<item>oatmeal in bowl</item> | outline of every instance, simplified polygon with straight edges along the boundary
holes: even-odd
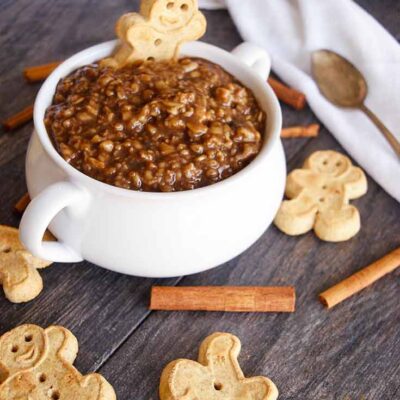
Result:
[[[228,178],[246,166],[256,157],[262,146],[266,124],[266,115],[259,105],[252,91],[217,64],[201,58],[183,57],[177,60],[137,62],[119,69],[112,68],[96,63],[81,67],[59,81],[51,106],[45,113],[45,125],[56,149],[67,162],[86,175],[105,183],[127,189],[157,192],[170,192],[194,189],[212,184]]]

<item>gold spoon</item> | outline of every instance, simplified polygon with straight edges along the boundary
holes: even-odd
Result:
[[[312,52],[312,73],[321,93],[331,102],[337,106],[351,108],[358,108],[366,114],[378,128],[389,143],[400,159],[400,143],[389,130],[371,110],[367,108],[364,102],[368,91],[368,87],[365,79],[359,70],[345,58],[334,52],[329,50],[320,50]]]

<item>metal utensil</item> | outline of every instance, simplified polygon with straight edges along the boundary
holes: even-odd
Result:
[[[371,110],[367,108],[364,102],[368,91],[368,87],[365,78],[357,68],[346,59],[333,51],[327,50],[320,50],[312,52],[312,73],[321,93],[330,101],[337,106],[351,108],[357,108],[364,112],[378,128],[389,143],[400,159],[400,143],[389,130]]]

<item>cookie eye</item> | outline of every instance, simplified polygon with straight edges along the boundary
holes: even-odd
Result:
[[[161,39],[157,39],[154,41],[154,45],[157,46],[159,46],[162,42],[162,40]]]
[[[30,334],[29,334],[25,336],[25,342],[31,342],[33,338],[34,337]]]
[[[214,389],[218,391],[222,390],[223,385],[219,382],[214,382]]]
[[[8,247],[2,250],[3,253],[7,253],[11,252],[11,247]]]
[[[19,347],[17,345],[13,345],[11,349],[11,352],[14,353],[18,352]]]
[[[337,162],[336,163],[336,167],[340,167],[341,166],[341,162],[339,161]]]
[[[167,5],[167,9],[172,9],[174,6],[174,2],[168,2]]]
[[[185,3],[181,5],[180,8],[182,11],[187,11],[189,7],[187,7],[189,6]]]
[[[322,164],[325,165],[329,164],[328,163],[327,159],[326,161],[325,159]]]
[[[44,383],[47,379],[46,375],[43,373],[39,375],[38,379],[40,383]]]

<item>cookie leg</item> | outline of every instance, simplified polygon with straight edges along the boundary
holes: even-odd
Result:
[[[253,398],[260,398],[256,396],[263,396],[262,399],[272,400],[276,400],[279,394],[278,390],[275,384],[269,379],[265,377],[254,377],[252,378],[248,378],[244,380],[243,385],[246,389],[245,388],[246,392],[251,393]]]
[[[319,213],[317,216],[314,228],[316,234],[321,240],[335,242],[345,241],[356,235],[360,229],[360,216],[357,208],[351,205],[348,205],[338,210],[329,210]]]

